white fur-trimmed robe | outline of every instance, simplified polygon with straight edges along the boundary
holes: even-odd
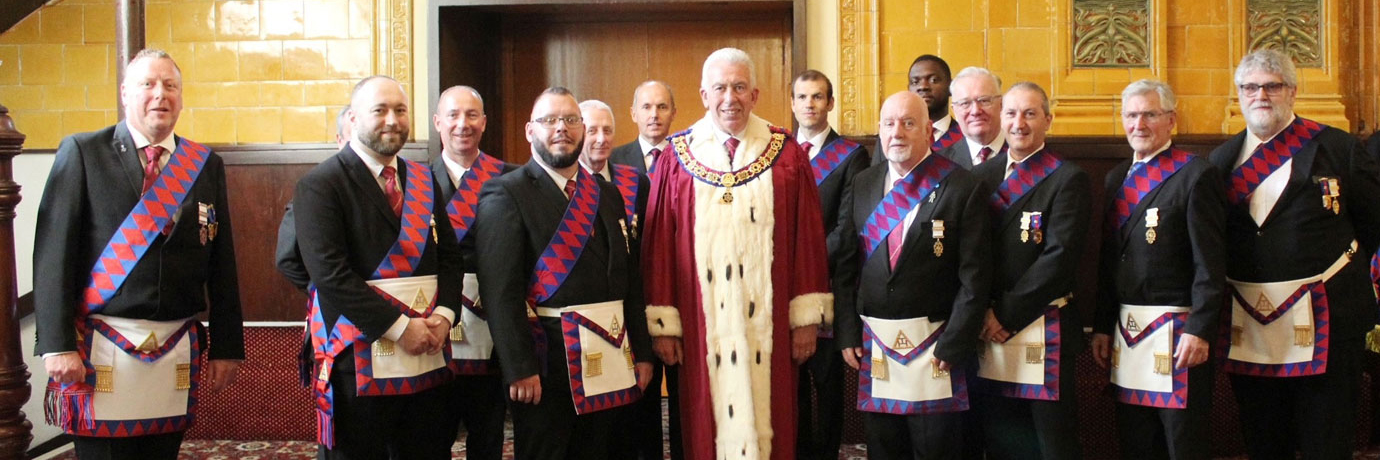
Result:
[[[726,188],[699,180],[683,167],[676,154],[661,156],[653,184],[643,245],[649,328],[653,336],[682,336],[686,358],[680,376],[684,443],[688,459],[735,458],[794,458],[795,428],[795,367],[791,360],[790,328],[818,324],[833,309],[828,287],[825,243],[814,179],[805,153],[786,135],[780,153],[773,166],[749,182],[732,187],[733,203],[721,202]],[[733,170],[713,122],[707,117],[694,124],[688,134],[690,155],[707,167],[719,171]],[[764,120],[753,116],[741,136],[732,167],[742,168],[766,153],[774,131]]]

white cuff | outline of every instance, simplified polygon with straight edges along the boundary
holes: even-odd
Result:
[[[790,325],[792,329],[805,326],[827,324],[832,322],[833,314],[833,294],[827,293],[821,293],[803,294],[789,301],[789,313]]]
[[[438,306],[433,309],[433,315],[439,315],[447,319],[449,323],[453,326],[456,321],[456,315],[454,311],[448,307],[442,306]]]
[[[675,307],[669,306],[646,306],[646,313],[649,333],[653,337],[682,337],[682,330],[680,316],[678,311]]]
[[[41,354],[41,358],[45,359],[56,356],[78,353],[75,351],[65,351],[63,352],[52,352]]]
[[[382,337],[383,338],[396,342],[400,339],[404,332],[410,319],[407,315],[399,314],[397,319],[385,332]]]

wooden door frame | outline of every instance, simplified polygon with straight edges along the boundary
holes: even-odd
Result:
[[[808,68],[805,61],[808,52],[805,38],[807,24],[806,11],[806,0],[599,0],[428,0],[426,21],[428,26],[426,55],[428,60],[428,105],[424,113],[431,113],[437,105],[440,92],[440,57],[440,12],[442,8],[459,7],[545,6],[562,5],[597,5],[613,7],[624,5],[660,5],[728,3],[789,4],[792,18],[791,33],[791,76],[796,75]],[[428,116],[417,119],[424,122],[429,133],[428,149],[433,159],[441,152],[440,138]]]

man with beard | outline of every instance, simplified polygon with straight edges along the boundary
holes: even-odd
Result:
[[[1112,363],[1111,378],[1116,390],[1119,443],[1122,458],[1210,459],[1208,418],[1212,397],[1212,365],[1206,365],[1211,343],[1217,332],[1225,285],[1225,194],[1220,175],[1210,162],[1172,146],[1171,135],[1176,122],[1174,94],[1166,84],[1151,80],[1139,80],[1129,85],[1122,94],[1122,120],[1134,157],[1113,168],[1106,180],[1108,195],[1099,278],[1099,291],[1092,343],[1093,358],[1105,369]]]
[[[488,315],[479,297],[476,271],[477,265],[476,240],[471,232],[480,191],[484,182],[518,168],[480,151],[479,146],[487,121],[482,98],[476,90],[467,86],[454,86],[441,93],[432,121],[442,143],[442,154],[432,162],[431,170],[440,188],[436,198],[445,203],[446,215],[459,242],[465,269],[459,318],[450,332],[451,358],[457,373],[455,381],[447,386],[451,408],[447,412],[449,433],[457,433],[462,422],[468,434],[466,445],[467,459],[499,459],[502,455],[505,402],[501,378],[492,356],[493,342],[487,319]]]
[[[662,152],[667,151],[668,145],[665,141],[676,113],[674,98],[668,85],[660,81],[650,80],[640,84],[635,90],[631,116],[639,132],[638,140],[615,148],[612,154],[612,162],[636,167],[643,173],[649,172]],[[676,431],[673,424],[672,432]]]
[[[638,261],[633,254],[624,202],[616,186],[597,179],[577,165],[582,149],[584,123],[574,97],[563,87],[545,89],[535,102],[525,133],[532,146],[532,160],[519,170],[490,181],[483,187],[474,229],[480,245],[478,253],[480,294],[488,311],[513,415],[516,457],[527,459],[608,459],[622,449],[613,431],[620,411],[613,409],[636,401],[650,378],[650,354]]]
[[[1235,81],[1247,129],[1213,151],[1210,159],[1227,177],[1227,279],[1230,286],[1229,332],[1222,371],[1228,373],[1239,405],[1243,436],[1252,459],[1293,458],[1297,449],[1306,458],[1351,458],[1363,337],[1375,323],[1376,300],[1369,279],[1365,255],[1374,253],[1380,236],[1380,173],[1355,138],[1342,131],[1293,114],[1297,85],[1296,69],[1288,56],[1269,49],[1246,54],[1235,71]]]
[[[647,316],[658,356],[669,366],[684,362],[679,376],[685,457],[694,460],[739,456],[750,458],[795,458],[796,366],[814,353],[819,325],[831,311],[825,242],[817,193],[807,156],[787,133],[752,114],[758,97],[751,58],[741,50],[726,47],[711,54],[703,65],[700,94],[707,114],[687,131],[669,139],[673,155],[663,154],[656,164],[643,247],[643,258],[648,279]]]
[[[450,380],[448,334],[457,316],[452,306],[461,305],[462,257],[430,169],[424,164],[407,161],[397,155],[409,135],[408,100],[400,84],[389,77],[373,76],[358,82],[351,95],[351,118],[355,135],[340,152],[309,171],[297,184],[294,201],[298,242],[312,283],[309,322],[315,367],[313,388],[317,404],[319,457],[329,459],[381,458],[448,459],[454,434],[445,423],[447,394],[437,387]]]
[[[838,308],[837,338],[844,360],[859,373],[859,408],[864,411],[869,457],[878,459],[961,458],[965,435],[961,414],[969,408],[968,384],[977,349],[975,342],[988,296],[992,262],[986,238],[990,229],[989,190],[974,175],[943,156],[931,153],[927,114],[921,98],[907,91],[891,95],[881,106],[879,136],[888,163],[861,172],[844,195],[839,226],[841,257],[835,282]]]
[[[869,166],[870,159],[866,148],[840,136],[828,124],[828,114],[834,107],[832,84],[824,74],[816,70],[806,70],[795,77],[792,86],[791,105],[799,128],[794,138],[809,157],[814,180],[819,189],[821,210],[827,240],[831,275],[837,272],[840,237],[832,233],[837,224],[842,196],[851,185],[855,176]],[[833,319],[827,317],[820,329],[816,353],[801,366],[798,390],[799,430],[797,448],[797,458],[837,459],[841,437],[844,396],[842,364],[839,354],[828,352],[835,349]]]
[[[978,165],[1005,152],[1006,147],[1000,124],[1000,115],[1002,107],[1001,82],[997,76],[985,68],[969,67],[960,71],[950,86],[953,96],[952,103],[955,121],[963,134],[963,142],[955,142],[948,147],[938,150],[940,154],[968,169]]]
[[[34,242],[35,352],[42,357],[49,380],[45,402],[46,421],[73,436],[78,459],[176,459],[185,431],[191,426],[198,389],[219,392],[234,382],[245,355],[235,257],[223,159],[208,148],[174,133],[182,107],[182,74],[175,61],[163,50],[142,50],[127,64],[120,89],[125,121],[95,132],[74,134],[61,141],[38,208],[37,237]],[[198,316],[208,310],[209,328],[203,328]]]
[[[1053,119],[1045,91],[1033,82],[1016,83],[1002,98],[1001,125],[1009,145],[1006,152],[974,168],[973,172],[995,192],[990,199],[995,218],[990,244],[997,262],[992,284],[991,299],[979,337],[985,342],[979,363],[976,405],[981,420],[988,459],[1077,459],[1081,456],[1076,423],[1075,358],[1081,349],[1081,329],[1076,312],[1065,310],[1072,293],[1090,217],[1090,183],[1086,172],[1045,148],[1046,134]]]

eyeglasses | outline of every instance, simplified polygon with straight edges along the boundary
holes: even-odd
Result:
[[[1271,82],[1265,84],[1247,83],[1238,85],[1239,92],[1247,96],[1252,96],[1257,94],[1263,90],[1266,95],[1278,95],[1284,88],[1292,86],[1282,82]]]
[[[571,115],[562,117],[554,116],[549,116],[533,119],[532,122],[538,123],[548,128],[554,128],[558,121],[564,122],[566,126],[579,126],[583,124],[583,117],[576,115]]]
[[[898,126],[905,131],[913,131],[919,126],[915,119],[911,118],[906,118],[901,120],[891,119],[884,119],[879,124],[880,128],[891,129],[896,129]]]
[[[967,110],[975,104],[980,108],[984,109],[989,108],[995,104],[999,100],[999,96],[988,96],[971,99],[964,99],[952,101],[951,105],[956,108],[962,110]]]
[[[1121,116],[1125,120],[1136,120],[1140,119],[1152,123],[1157,121],[1169,114],[1173,113],[1173,111],[1136,111],[1134,112],[1122,112]]]

